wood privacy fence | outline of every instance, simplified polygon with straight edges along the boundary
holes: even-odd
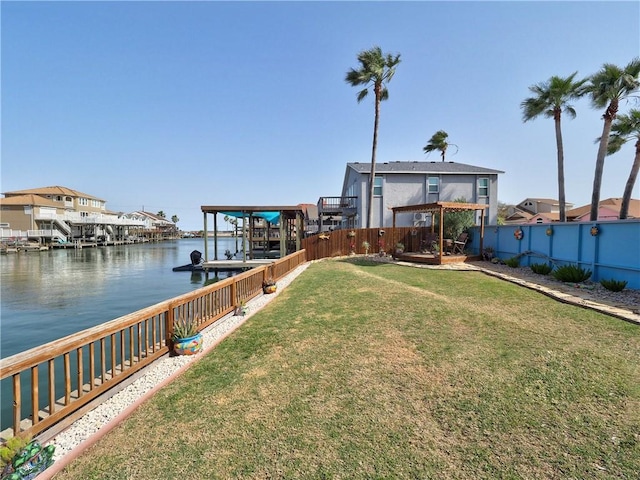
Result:
[[[266,266],[258,267],[194,291],[118,318],[106,323],[0,360],[0,379],[2,387],[13,389],[13,408],[10,428],[3,422],[3,438],[19,433],[33,437],[47,430],[52,435],[63,429],[100,402],[99,396],[117,386],[154,361],[171,351],[174,321],[183,318],[197,323],[200,331],[232,312],[241,301],[247,301],[261,293],[263,280],[270,277],[276,281],[306,261],[306,252],[301,250]]]
[[[347,255],[352,252],[358,254],[365,254],[364,241],[369,243],[369,254],[376,254],[383,250],[386,254],[393,254],[398,243],[403,243],[406,252],[418,252],[437,238],[437,234],[431,231],[431,227],[390,227],[388,228],[350,229],[342,229],[308,237],[302,240],[302,247],[307,253],[307,260],[314,260],[322,258]]]

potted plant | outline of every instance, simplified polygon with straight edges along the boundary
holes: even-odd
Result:
[[[403,254],[405,249],[405,245],[403,243],[399,242],[398,242],[395,247],[395,250],[396,254]]]
[[[482,254],[483,260],[487,261],[491,261],[493,258],[495,254],[494,248],[490,246],[483,248],[483,252]]]
[[[369,255],[370,243],[366,241],[363,241],[362,246],[363,247],[365,251],[365,255]]]
[[[352,230],[348,232],[347,236],[351,238],[356,236],[356,232],[353,230]]]
[[[174,346],[173,347],[174,352],[178,355],[192,355],[196,354],[202,350],[203,342],[203,336],[198,330],[198,323],[181,317],[180,319],[174,322],[173,335]]]
[[[270,277],[263,281],[262,288],[263,286],[263,293],[266,294],[271,294],[276,292],[277,288],[276,282]]]
[[[234,315],[239,316],[245,316],[248,310],[246,306],[246,302],[243,300],[241,300],[234,310]]]
[[[42,447],[38,441],[20,436],[15,436],[7,439],[0,447],[0,459],[2,463],[2,470],[0,473],[2,479],[18,480],[36,477],[40,473],[53,464],[53,456],[55,449],[54,445]]]

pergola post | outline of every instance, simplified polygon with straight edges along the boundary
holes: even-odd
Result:
[[[443,229],[444,219],[443,217],[444,213],[444,208],[443,206],[439,206],[439,263],[442,264],[443,248],[443,237],[444,227]],[[433,223],[433,217],[432,219],[432,225]]]
[[[483,248],[484,232],[484,210],[485,209],[481,210],[480,229],[479,252],[482,257],[484,246]]]
[[[208,261],[208,244],[207,239],[208,241],[207,220],[207,213],[203,211],[203,215],[204,219],[203,218],[204,230],[203,234],[204,236],[204,249],[205,261]]]
[[[246,212],[242,211],[242,242],[243,256],[243,260],[245,263],[247,258],[246,243],[246,226],[245,213]]]
[[[286,219],[283,211],[280,211],[279,233],[280,237],[280,255],[282,259],[286,255],[286,226],[285,224],[287,220]]]
[[[217,213],[214,213],[213,219],[214,221],[214,260],[218,260],[218,253],[217,234],[218,230],[217,225]],[[208,243],[208,242],[209,241],[205,242]]]

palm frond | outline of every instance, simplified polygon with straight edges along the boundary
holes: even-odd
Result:
[[[535,96],[527,98],[521,103],[521,108],[523,112],[523,121],[526,122],[534,119],[541,115],[550,118],[560,117],[561,112],[566,112],[572,119],[576,116],[574,107],[568,101],[576,99],[585,94],[585,90],[584,86],[588,79],[583,79],[575,80],[577,71],[566,77],[552,76],[546,81],[530,86],[529,89]]]
[[[379,46],[375,46],[371,49],[362,51],[358,54],[357,58],[360,65],[360,69],[351,68],[347,73],[344,80],[352,86],[366,85],[368,89],[377,85],[383,85],[389,82],[393,77],[395,73],[395,68],[400,62],[400,54],[395,55],[387,54],[385,56]],[[384,100],[388,98],[388,93],[385,86],[381,91],[379,100]],[[359,91],[357,98],[359,102],[366,97],[366,93]]]
[[[605,63],[599,71],[592,75],[586,89],[591,98],[592,107],[600,109],[607,107],[611,101],[618,100],[626,97],[640,88],[640,59],[635,58],[623,68],[621,68],[613,64]]]

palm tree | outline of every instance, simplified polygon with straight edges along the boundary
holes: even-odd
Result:
[[[564,177],[564,156],[561,125],[561,115],[563,111],[571,118],[576,118],[575,109],[569,102],[584,94],[584,85],[588,79],[574,81],[577,71],[565,78],[553,76],[546,81],[530,86],[529,89],[535,96],[527,98],[520,104],[523,111],[523,121],[526,122],[534,119],[541,115],[554,119],[557,151],[558,185],[559,207],[559,222],[566,222],[565,182]]]
[[[604,64],[600,71],[593,75],[587,88],[594,108],[606,108],[603,118],[604,120],[603,131],[600,139],[596,162],[590,214],[590,221],[597,221],[604,162],[608,149],[608,145],[612,123],[616,117],[620,100],[624,99],[638,89],[640,85],[640,58],[634,58],[624,69],[612,64]]]
[[[431,137],[427,145],[423,149],[424,153],[429,153],[433,151],[437,150],[441,152],[442,161],[444,162],[447,149],[450,145],[457,147],[457,145],[447,142],[448,135],[444,130],[439,130]]]
[[[171,217],[171,221],[174,223],[178,223],[179,221],[179,217],[176,215],[174,215]]]
[[[376,46],[371,49],[360,52],[357,57],[361,67],[357,70],[352,68],[347,73],[345,79],[351,86],[366,86],[358,93],[357,100],[359,104],[368,94],[371,86],[375,97],[375,109],[372,151],[367,210],[367,228],[371,227],[373,212],[372,205],[375,174],[375,166],[380,108],[381,101],[388,99],[388,91],[386,86],[395,73],[395,68],[400,62],[400,55],[383,54],[380,47]]]
[[[640,169],[640,110],[632,109],[628,115],[619,115],[612,124],[611,133],[609,140],[607,154],[610,155],[619,151],[624,143],[635,138],[635,155],[630,174],[625,186],[619,216],[620,219],[627,219],[629,207],[633,189]]]

